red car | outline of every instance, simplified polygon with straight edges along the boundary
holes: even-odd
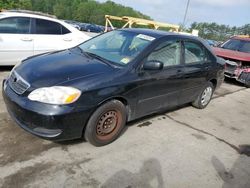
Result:
[[[226,60],[225,69],[225,76],[230,78],[234,78],[238,81],[245,84],[248,87],[250,87],[250,36],[236,36],[231,38],[227,41],[218,47],[213,47],[214,51],[217,56],[222,58]]]

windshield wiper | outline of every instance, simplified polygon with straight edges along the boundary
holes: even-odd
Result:
[[[114,67],[109,61],[102,57],[94,53],[88,52],[82,50],[82,52],[90,57],[97,59],[108,65],[112,67]]]

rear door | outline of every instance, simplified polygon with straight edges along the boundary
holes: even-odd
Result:
[[[65,49],[72,47],[73,47],[74,43],[71,31],[70,31],[62,25],[60,23],[43,19],[34,19],[34,23],[35,27],[34,32],[34,53],[37,54],[53,51]]]
[[[211,62],[209,62],[206,51],[205,47],[199,41],[191,40],[184,40],[183,43],[183,53],[185,65],[184,74],[184,81],[183,79],[184,86],[180,96],[180,103],[182,104],[186,103],[191,102],[195,99],[207,81],[208,74],[210,69],[211,69]]]
[[[14,65],[24,59],[28,57],[33,55],[33,35],[30,34],[31,28],[31,19],[28,17],[7,17],[9,18],[4,18],[0,20],[0,65]]]
[[[138,116],[141,116],[155,112],[161,109],[169,108],[178,105],[178,97],[183,86],[182,78],[183,74],[183,67],[181,57],[181,42],[176,39],[168,40],[159,44],[153,51],[149,54],[144,63],[146,63],[149,61],[158,61],[163,63],[164,67],[162,70],[142,70],[143,72],[140,77],[141,81],[140,88],[140,96],[138,102]]]

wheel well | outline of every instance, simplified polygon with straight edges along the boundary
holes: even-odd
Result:
[[[127,115],[129,120],[131,114],[131,110],[128,102],[125,98],[121,97],[112,97],[110,98],[109,98],[101,102],[98,106],[98,107],[109,101],[113,100],[117,100],[123,103],[127,110]]]
[[[128,104],[127,100],[121,97],[117,97],[109,99],[112,100],[117,100],[121,102],[126,106],[128,105]]]
[[[217,80],[216,79],[212,79],[210,81],[213,85],[215,89],[217,85]]]

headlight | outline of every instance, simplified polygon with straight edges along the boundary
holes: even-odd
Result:
[[[28,98],[33,101],[36,101],[44,103],[53,104],[69,104],[74,102],[80,97],[81,93],[78,89],[70,87],[60,86],[54,86],[52,87],[46,87],[37,89],[33,91],[29,94]]]

